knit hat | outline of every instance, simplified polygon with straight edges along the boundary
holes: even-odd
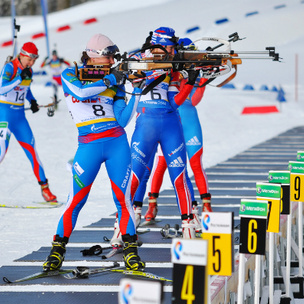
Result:
[[[25,42],[20,51],[21,52],[19,53],[23,55],[31,58],[36,59],[39,57],[38,52],[38,50],[35,44],[31,42],[27,42],[26,44]]]
[[[179,38],[175,37],[175,33],[174,29],[167,27],[161,27],[157,29],[153,32],[153,33],[151,41],[151,44],[156,45],[154,44],[159,44],[164,46],[171,45],[176,45]]]
[[[117,52],[119,52],[119,50],[117,46],[106,36],[101,34],[95,34],[88,42],[85,50],[87,54],[90,58],[97,58],[102,56],[113,55]]]

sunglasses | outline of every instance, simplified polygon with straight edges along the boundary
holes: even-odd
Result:
[[[119,52],[119,48],[115,45],[111,46],[109,46],[101,50],[89,49],[85,49],[85,51],[93,52],[101,56],[105,56],[114,55],[118,52]]]
[[[40,56],[38,55],[26,52],[25,50],[21,49],[20,54],[25,55],[23,56],[27,56],[33,59],[36,59]]]

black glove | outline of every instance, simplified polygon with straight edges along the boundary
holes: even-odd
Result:
[[[199,75],[200,71],[198,70],[187,70],[188,76],[188,82],[187,80],[186,84],[194,85],[196,80]]]
[[[119,71],[115,70],[117,69],[113,69],[112,71],[111,69],[111,74],[113,74],[113,75],[116,79],[116,85],[120,85],[125,84],[126,78],[126,76],[123,72]]]
[[[37,100],[31,100],[31,105],[30,109],[31,109],[33,113],[35,113],[39,111],[39,107],[36,101]]]
[[[44,61],[47,61],[49,57],[47,57],[49,56],[45,57]]]
[[[21,73],[20,75],[22,79],[22,80],[27,79],[31,79],[32,77],[32,73],[30,69],[31,68],[24,68]]]

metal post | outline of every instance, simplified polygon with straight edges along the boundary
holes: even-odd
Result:
[[[239,258],[239,265],[238,282],[238,292],[237,303],[239,304],[243,304],[244,295],[244,291],[245,273],[245,258],[244,254],[240,253]]]
[[[269,304],[274,304],[274,264],[274,234],[273,232],[269,232]]]
[[[254,304],[259,304],[260,298],[260,289],[261,271],[261,257],[260,255],[256,255],[255,258],[255,271],[254,286],[255,284],[254,293]]]
[[[286,256],[286,296],[290,298],[290,276],[291,266],[290,268],[291,260],[291,236],[292,218],[292,210],[291,212],[287,217],[287,235]]]
[[[302,202],[298,202],[298,240],[299,258],[299,276],[302,277],[303,273],[303,234],[303,204]]]

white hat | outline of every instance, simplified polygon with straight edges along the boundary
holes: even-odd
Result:
[[[119,52],[119,50],[117,46],[106,36],[101,34],[95,34],[88,42],[85,50],[90,58],[97,58],[103,56],[109,55],[113,55],[117,52]]]

